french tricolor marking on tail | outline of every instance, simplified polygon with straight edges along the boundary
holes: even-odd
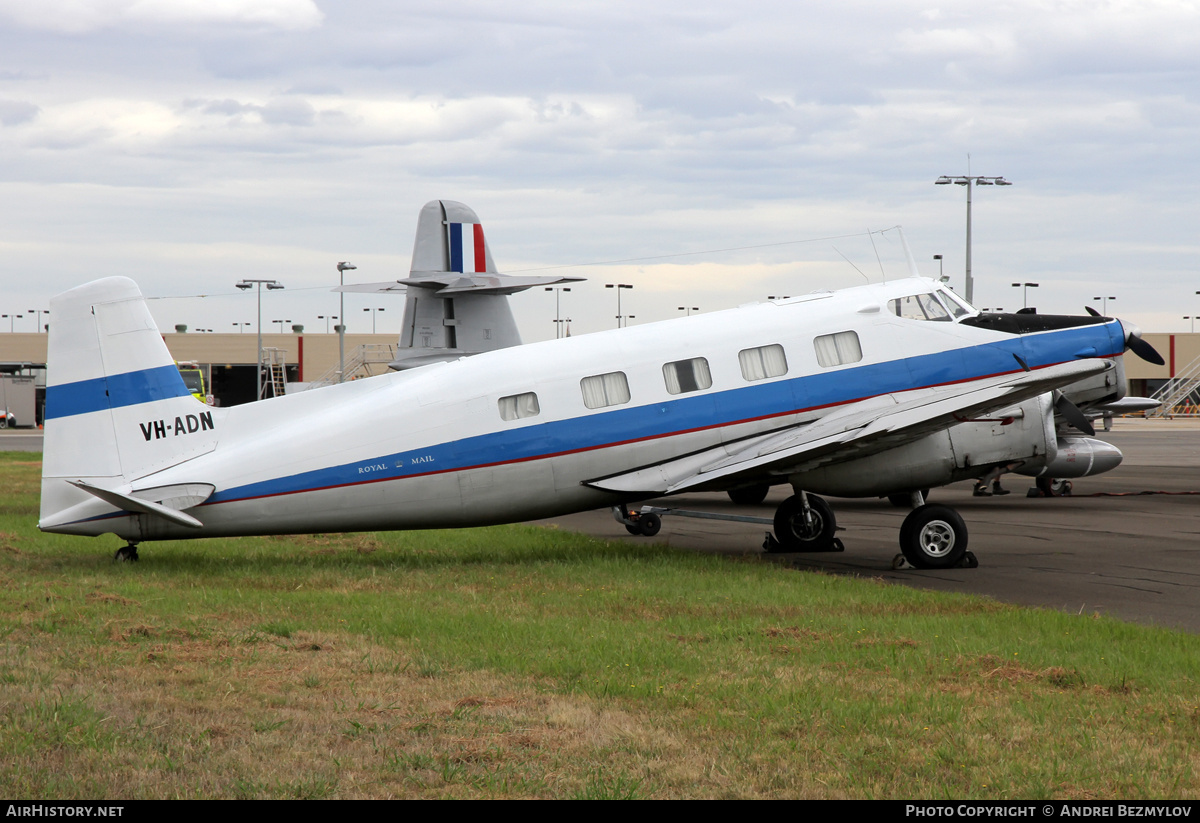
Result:
[[[486,271],[486,258],[482,223],[449,223],[450,271],[466,273],[480,273]]]

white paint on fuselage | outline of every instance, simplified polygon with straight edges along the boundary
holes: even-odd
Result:
[[[211,502],[189,511],[206,525],[201,531],[155,522],[150,533],[119,535],[154,539],[249,534],[463,526],[517,521],[610,505],[622,499],[583,485],[584,481],[675,458],[683,454],[819,417],[824,411],[798,405],[767,418],[730,420],[714,405],[704,424],[670,429],[678,402],[809,376],[892,362],[905,371],[904,358],[1013,339],[1011,335],[950,322],[917,322],[887,313],[891,298],[939,290],[933,281],[916,278],[772,302],[618,330],[532,344],[227,409],[213,451],[133,482],[134,489],[198,481],[217,484],[216,501],[229,490],[344,466],[355,480],[299,491],[268,491],[225,502]],[[438,466],[438,448],[475,437],[565,421],[585,432],[599,417],[635,407],[663,417],[666,434],[612,438],[604,445],[510,461],[498,453],[495,460],[471,467]],[[631,397],[629,404],[592,410],[584,407],[580,379],[617,370],[627,375]],[[707,358],[713,385],[704,391],[669,395],[663,377],[663,364],[695,357]],[[788,374],[749,384],[740,373],[739,351],[773,344],[784,345]],[[818,366],[813,338],[849,329],[859,334],[863,360],[829,369]],[[535,391],[541,408],[538,416],[506,422],[498,414],[499,397]],[[422,470],[418,476],[387,478],[396,461]],[[114,521],[96,522],[97,533],[114,530]]]

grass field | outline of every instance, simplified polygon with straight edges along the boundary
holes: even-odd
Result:
[[[676,798],[1191,798],[1200,795],[1200,639],[1193,635],[788,569],[771,563],[681,553],[641,542],[613,542],[526,526],[459,531],[211,540],[142,545],[138,564],[113,564],[118,538],[70,538],[37,532],[38,455],[0,452],[0,759],[0,795],[12,798]]]

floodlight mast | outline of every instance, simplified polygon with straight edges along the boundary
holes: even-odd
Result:
[[[965,176],[949,176],[943,175],[933,182],[937,185],[947,185],[951,183],[967,187],[966,236],[965,291],[965,297],[968,303],[973,303],[973,286],[971,248],[972,244],[971,191],[974,186],[983,185],[991,185],[1008,186],[1013,184],[1003,177]]]
[[[340,307],[340,311],[339,316],[341,320],[341,324],[337,327],[339,336],[339,358],[338,383],[344,382],[344,341],[345,327],[344,292],[339,291]],[[339,273],[340,286],[344,286],[344,272],[347,270],[356,270],[356,266],[350,263],[342,261],[337,264],[337,269]]]

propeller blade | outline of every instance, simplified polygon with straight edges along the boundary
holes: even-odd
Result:
[[[1098,317],[1102,316],[1099,312],[1089,305],[1085,305],[1085,309],[1090,315],[1094,317]]]
[[[1165,365],[1165,361],[1153,346],[1139,337],[1132,335],[1128,335],[1126,342],[1127,347],[1144,360],[1153,364],[1160,365]]]
[[[1078,430],[1090,436],[1095,436],[1095,429],[1079,408],[1062,393],[1058,391],[1054,402],[1055,410],[1072,426]]]

